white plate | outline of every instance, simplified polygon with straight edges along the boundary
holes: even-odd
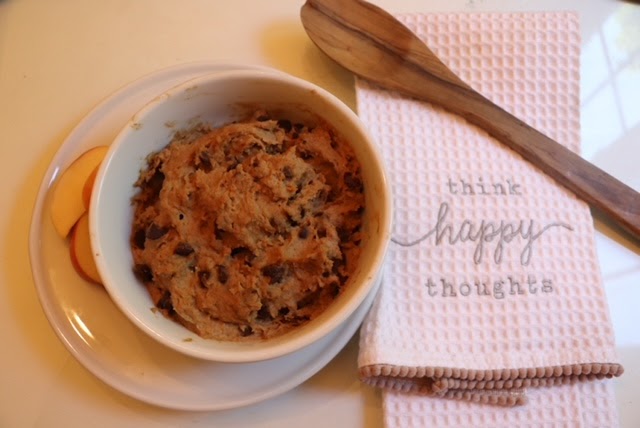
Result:
[[[121,89],[96,107],[72,131],[54,157],[43,179],[36,202],[30,233],[30,256],[35,283],[42,307],[55,332],[75,358],[101,380],[124,393],[146,402],[163,407],[186,410],[220,410],[252,404],[288,391],[306,380],[322,368],[343,348],[359,327],[371,304],[378,285],[354,314],[334,332],[305,349],[283,357],[264,362],[240,364],[214,363],[187,357],[161,345],[140,331],[120,313],[103,288],[83,281],[73,269],[68,252],[68,244],[58,237],[49,219],[49,190],[64,169],[80,154],[93,146],[109,144],[126,121],[154,96],[181,82],[208,72],[247,67],[215,63],[198,62],[165,69],[142,78]]]

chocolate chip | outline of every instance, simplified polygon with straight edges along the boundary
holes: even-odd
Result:
[[[273,317],[270,312],[268,305],[264,304],[263,304],[257,313],[256,318],[261,321],[268,321],[273,320]]]
[[[148,201],[150,204],[155,202],[158,198],[162,189],[164,180],[166,176],[159,170],[160,166],[158,166],[154,174],[148,180],[145,185],[149,192]]]
[[[283,149],[281,145],[266,145],[265,149],[266,153],[272,155],[279,154],[283,153]]]
[[[325,189],[320,189],[314,197],[312,201],[311,202],[314,207],[319,207],[325,204],[327,200],[328,194],[329,192]]]
[[[287,307],[283,307],[279,309],[278,314],[280,316],[286,316],[290,311],[291,310]]]
[[[328,286],[329,287],[328,290],[331,297],[335,298],[339,295],[341,288],[340,290],[340,285],[339,283],[334,281],[335,282],[331,282]]]
[[[336,138],[334,134],[332,133],[330,133],[330,141],[331,139],[330,146],[335,150],[337,150],[338,147],[338,143]]]
[[[239,163],[241,162],[245,159],[257,153],[262,150],[262,146],[258,143],[254,143],[244,149],[241,154],[240,157],[236,157],[237,162]]]
[[[309,235],[309,230],[306,226],[302,226],[304,227],[301,227],[298,233],[298,237],[301,239],[307,239]]]
[[[176,248],[174,250],[174,254],[185,257],[188,256],[194,252],[194,250],[192,246],[187,243],[182,242],[177,244]]]
[[[184,218],[184,214],[180,213],[179,216],[179,220],[183,220]]]
[[[239,326],[240,333],[242,337],[246,337],[251,335],[253,334],[253,330],[251,326]]]
[[[249,248],[242,246],[234,248],[233,248],[231,252],[231,257],[235,257],[252,254],[252,253],[249,249]]]
[[[302,299],[297,302],[297,309],[299,310],[309,306],[315,302],[318,298],[320,294],[321,289],[318,289],[305,295]]]
[[[281,119],[277,121],[278,126],[283,129],[287,133],[291,131],[292,127],[292,124],[290,120],[285,119]]]
[[[336,200],[339,195],[338,194],[338,190],[332,188],[329,192],[327,196],[326,201],[328,203],[330,203]]]
[[[144,264],[136,264],[133,269],[135,275],[137,279],[144,283],[148,283],[153,282],[153,273],[151,269],[148,265]]]
[[[174,309],[172,301],[171,292],[167,290],[166,289],[162,296],[157,303],[156,306],[160,309],[168,311],[170,314],[174,313]]]
[[[269,278],[271,284],[276,284],[281,283],[284,279],[286,272],[286,267],[281,264],[274,264],[263,267],[261,271],[263,275]]]
[[[256,118],[257,121],[261,122],[268,121],[270,119],[269,115],[265,113],[266,114],[262,114],[257,117]]]
[[[347,228],[343,226],[342,227],[338,227],[337,230],[338,236],[341,242],[344,243],[348,242],[351,236],[351,231]]]
[[[285,214],[287,221],[287,222],[291,227],[295,227],[298,226],[299,223],[292,217],[287,213]]]
[[[146,233],[144,229],[138,229],[134,234],[133,240],[136,247],[140,249],[144,249],[145,247]]]
[[[208,288],[208,284],[207,284],[210,277],[210,272],[206,270],[203,270],[198,272],[198,277],[200,285],[204,288]]]
[[[222,284],[226,284],[229,278],[229,274],[227,268],[223,265],[218,265],[216,269],[217,271],[217,275],[218,281]]]
[[[362,182],[360,178],[354,174],[350,172],[346,172],[344,176],[344,182],[347,188],[355,192],[362,192],[364,187]]]
[[[226,233],[227,232],[222,229],[220,229],[216,224],[214,234],[216,238],[216,239],[221,240],[225,237]]]
[[[210,157],[208,152],[201,152],[198,156],[198,161],[196,165],[196,169],[201,169],[206,173],[208,173],[212,171],[213,167],[211,162]]]
[[[146,238],[150,239],[151,240],[156,240],[160,238],[165,235],[168,231],[169,230],[168,228],[164,228],[159,226],[154,223],[152,223],[147,230],[146,234]]]
[[[345,261],[342,260],[337,258],[332,258],[331,260],[333,264],[332,265],[332,273],[336,275],[338,275],[340,272],[340,268],[345,265]]]
[[[349,277],[348,275],[343,275],[342,273],[338,273],[337,275],[340,282],[340,284],[344,285],[348,281]]]
[[[313,158],[314,156],[311,152],[302,150],[300,150],[299,153],[300,158],[304,160],[309,160]]]
[[[283,171],[282,169],[283,174],[286,179],[290,179],[294,177],[294,174],[290,166],[286,165],[288,166],[284,166]]]

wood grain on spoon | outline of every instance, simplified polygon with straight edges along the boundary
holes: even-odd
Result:
[[[430,49],[407,28],[391,15],[376,6],[360,0],[308,0],[301,9],[302,23],[312,41],[331,58],[357,75],[381,86],[440,106],[466,119],[509,147],[588,203],[607,215],[636,239],[640,239],[640,194],[563,146],[507,112],[471,88],[442,63]]]

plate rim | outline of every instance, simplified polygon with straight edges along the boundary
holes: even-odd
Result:
[[[73,152],[83,145],[81,136],[90,131],[91,125],[100,121],[100,113],[106,109],[115,108],[141,86],[152,84],[158,80],[167,79],[189,73],[200,75],[224,69],[244,69],[251,68],[280,73],[281,71],[262,66],[211,61],[194,61],[174,65],[147,73],[124,85],[107,95],[82,117],[64,139],[51,160],[40,182],[32,214],[28,240],[31,271],[39,302],[47,320],[59,339],[76,360],[93,375],[112,388],[135,399],[157,406],[178,410],[207,411],[237,408],[257,403],[289,391],[307,380],[328,364],[344,347],[358,330],[380,286],[380,279],[355,313],[344,322],[338,329],[306,348],[274,360],[292,358],[324,340],[329,344],[316,351],[308,369],[288,377],[289,381],[279,383],[279,387],[275,387],[241,400],[232,400],[225,403],[212,402],[207,405],[197,405],[179,404],[171,399],[162,399],[134,389],[130,378],[123,376],[119,379],[113,379],[114,374],[108,374],[101,363],[92,356],[84,349],[77,347],[73,340],[79,334],[71,335],[63,328],[64,320],[69,320],[61,312],[61,306],[52,295],[49,284],[51,280],[42,268],[44,255],[41,243],[46,199],[48,193],[59,177],[62,167],[73,161]],[[260,363],[237,363],[236,366]],[[227,363],[207,362],[211,364],[229,364]],[[145,334],[139,330],[137,334]]]

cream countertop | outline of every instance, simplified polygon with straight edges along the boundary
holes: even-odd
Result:
[[[4,133],[0,147],[0,169],[3,185],[0,221],[2,236],[0,278],[0,334],[5,343],[0,358],[0,427],[59,427],[82,426],[156,427],[167,426],[291,427],[296,426],[374,427],[382,425],[379,394],[359,384],[355,374],[357,347],[353,340],[324,370],[296,389],[268,401],[241,409],[216,412],[192,413],[160,409],[132,399],[102,383],[74,359],[54,333],[42,311],[31,276],[27,238],[34,200],[46,168],[67,134],[97,102],[137,77],[167,66],[195,60],[211,60],[271,66],[320,84],[354,107],[353,77],[326,59],[309,41],[297,17],[302,1],[284,0],[274,2],[242,0],[231,2],[191,1],[187,8],[184,2],[164,0],[64,1],[0,0],[0,128]],[[632,187],[640,190],[640,143],[640,6],[608,0],[575,1],[382,0],[374,2],[392,12],[528,10],[572,9],[581,13],[583,42],[582,67],[582,121],[583,155]],[[640,426],[640,328],[640,311],[636,310],[640,299],[640,246],[625,240],[597,218],[597,247],[625,376],[615,381],[622,427]]]

